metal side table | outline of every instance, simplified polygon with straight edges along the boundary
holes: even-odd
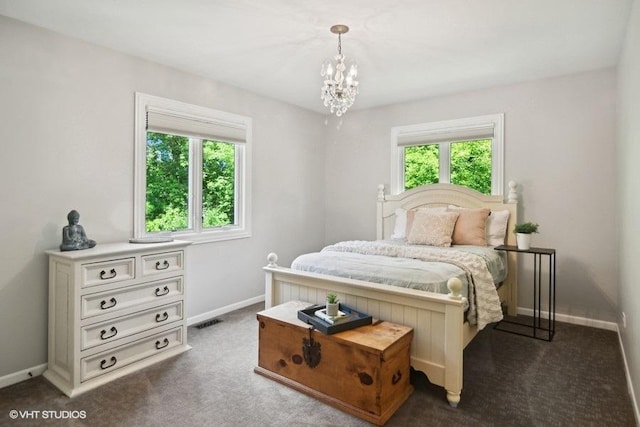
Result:
[[[555,291],[556,261],[555,257],[556,253],[555,249],[541,248],[531,248],[527,250],[520,250],[517,246],[505,245],[495,247],[495,250],[510,252],[516,252],[534,255],[533,299],[534,303],[533,314],[533,323],[525,323],[507,319],[502,321],[495,325],[494,329],[506,332],[527,336],[534,338],[548,341],[552,340],[555,333],[555,302],[556,298]],[[547,318],[543,319],[541,315],[542,295],[543,291],[542,286],[542,261],[543,256],[548,256],[548,281]],[[521,332],[523,329],[532,331],[529,333],[525,333]],[[517,325],[516,327],[506,325]]]

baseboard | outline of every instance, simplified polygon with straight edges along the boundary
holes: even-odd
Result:
[[[262,295],[257,297],[252,298],[236,303],[229,305],[204,313],[191,317],[187,318],[187,325],[190,326],[206,321],[227,313],[261,302],[265,302],[265,297],[266,296]]]
[[[640,412],[636,398],[627,360],[624,346],[621,335],[618,327],[617,331],[624,364],[626,380],[627,380],[628,390],[634,410],[637,425],[640,425]]]
[[[45,363],[37,366],[13,373],[0,377],[0,388],[2,388],[21,382],[40,375],[46,370],[47,364]]]
[[[556,313],[555,317],[557,321],[602,329],[618,332],[618,327],[615,322],[611,322],[569,315]],[[528,316],[533,316],[533,310],[529,308],[519,307],[518,306],[517,313]],[[549,319],[549,313],[545,311],[541,311],[540,316],[544,319]]]

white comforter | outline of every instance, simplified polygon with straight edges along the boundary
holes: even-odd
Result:
[[[344,277],[348,277],[375,282],[415,288],[434,292],[447,293],[446,282],[450,277],[460,277],[468,286],[465,293],[469,303],[467,318],[470,323],[477,324],[481,330],[488,324],[502,319],[502,311],[493,278],[487,267],[487,259],[493,259],[486,256],[487,251],[477,254],[472,251],[453,248],[442,248],[420,245],[409,245],[394,241],[346,241],[325,247],[321,253],[306,254],[297,258],[292,264],[293,269],[303,270]],[[425,274],[431,275],[429,280],[424,280]],[[495,264],[491,269],[496,270]]]

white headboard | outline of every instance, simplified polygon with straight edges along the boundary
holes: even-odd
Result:
[[[509,185],[510,189],[506,203],[501,196],[489,196],[468,188],[451,184],[432,184],[419,187],[409,190],[397,195],[384,195],[384,185],[378,186],[377,231],[377,239],[389,239],[394,230],[396,209],[401,208],[408,210],[419,207],[452,205],[470,208],[487,208],[493,211],[507,210],[510,212],[505,239],[505,245],[516,245],[516,239],[513,230],[518,220],[517,215],[517,202],[516,183],[512,181]],[[507,277],[498,291],[502,302],[506,302],[510,316],[516,314],[518,289],[517,258],[515,252],[506,253],[508,273]]]
[[[510,182],[509,200],[505,203],[501,196],[489,196],[469,188],[451,184],[433,184],[421,186],[396,195],[384,195],[384,185],[378,186],[377,239],[389,239],[394,229],[396,209],[400,208],[408,210],[420,207],[432,206],[445,206],[452,205],[470,208],[487,208],[493,211],[508,210],[510,213],[505,244],[515,244],[515,235],[511,232],[517,221],[517,195],[515,191],[516,183]]]

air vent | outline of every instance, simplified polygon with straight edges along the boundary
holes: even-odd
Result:
[[[222,322],[222,320],[216,319],[212,319],[205,321],[194,326],[199,329],[200,329],[211,326],[220,322]]]

